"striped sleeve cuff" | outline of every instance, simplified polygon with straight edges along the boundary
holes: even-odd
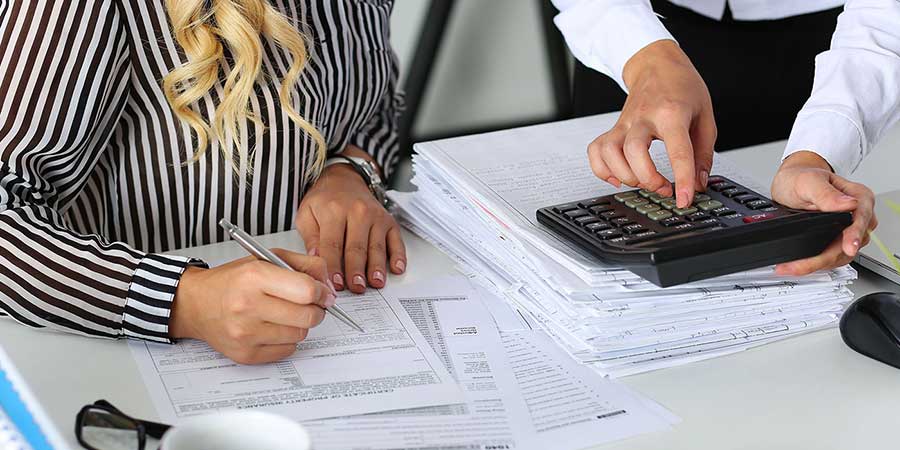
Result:
[[[405,109],[405,101],[403,92],[398,92],[386,101],[387,105],[373,117],[367,125],[363,127],[351,142],[371,155],[381,168],[385,180],[389,179],[400,158],[398,129],[401,114]]]
[[[147,254],[139,263],[133,275],[126,300],[123,315],[123,335],[129,338],[166,343],[173,343],[169,335],[169,320],[176,291],[183,273],[188,266],[208,267],[205,263],[199,260],[185,257],[154,254]]]

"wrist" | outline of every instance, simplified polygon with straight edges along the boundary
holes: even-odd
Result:
[[[383,170],[374,157],[365,151],[358,147],[350,144],[338,155],[350,157],[362,158],[372,163],[376,167],[378,175],[384,180],[384,174]]]
[[[834,172],[832,167],[830,165],[823,157],[812,151],[803,150],[793,153],[783,160],[781,167],[786,169],[787,168],[803,167],[808,168],[816,168],[826,170],[830,172]]]
[[[200,297],[198,295],[203,285],[203,277],[207,270],[199,267],[188,267],[182,274],[175,295],[169,320],[169,336],[173,339],[192,338],[201,339],[200,334],[196,328],[197,318],[195,305]]]
[[[354,168],[347,164],[334,164],[324,169],[320,181],[327,184],[329,179],[339,180],[342,186],[348,186],[360,187],[368,191],[368,187],[364,179]]]
[[[642,80],[657,73],[657,70],[662,63],[680,65],[693,70],[693,66],[689,59],[674,40],[665,39],[653,42],[640,50],[631,57],[625,65],[622,72],[623,80],[630,92],[636,86],[640,84]]]

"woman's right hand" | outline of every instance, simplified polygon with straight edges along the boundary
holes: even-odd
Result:
[[[318,325],[324,318],[325,308],[333,305],[337,298],[327,279],[327,271],[324,259],[273,248],[274,253],[298,271],[290,271],[252,257],[247,257],[212,269],[188,268],[183,274],[176,293],[169,328],[172,339],[193,338],[205,341],[216,350],[240,364],[257,364],[277,361],[293,354],[297,343],[306,338],[309,329]]]

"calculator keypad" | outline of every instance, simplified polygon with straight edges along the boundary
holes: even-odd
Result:
[[[675,198],[644,190],[637,190],[622,192],[612,195],[563,204],[548,209],[578,226],[582,230],[601,240],[627,245],[644,242],[664,236],[714,228],[727,228],[756,222],[786,214],[769,200],[721,177],[710,177],[709,188],[706,193],[696,193],[692,204],[684,208],[677,208]]]

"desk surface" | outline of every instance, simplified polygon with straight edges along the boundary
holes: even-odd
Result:
[[[622,379],[630,386],[667,407],[684,420],[673,431],[642,436],[601,447],[605,449],[819,449],[884,448],[895,444],[900,418],[900,372],[856,354],[842,344],[837,330],[832,329],[783,341],[733,355]],[[106,341],[32,330],[4,319],[0,323],[0,341],[74,449],[78,447],[73,434],[74,417],[82,405],[105,398],[135,417],[151,419],[157,415],[125,342]],[[877,193],[900,188],[900,179],[890,175],[890,168],[900,167],[900,126],[891,133],[878,151],[860,169],[853,178],[866,181]],[[452,271],[452,262],[424,241],[406,233],[410,259],[410,272],[402,278],[393,277],[389,282],[409,282]],[[782,143],[774,143],[727,153],[761,180],[771,180],[780,157]],[[852,288],[857,296],[878,290],[899,290],[896,286],[863,270]],[[232,243],[193,249],[190,254],[212,260],[243,256],[242,250]],[[263,237],[262,242],[270,246],[299,249],[303,246],[294,232]]]

